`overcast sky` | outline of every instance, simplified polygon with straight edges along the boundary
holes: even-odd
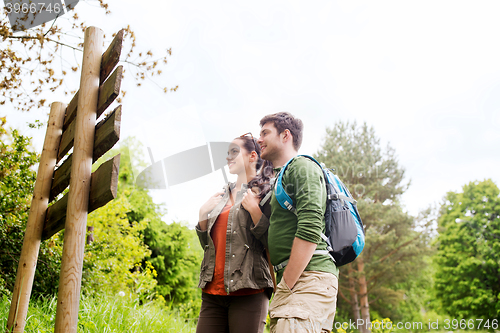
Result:
[[[259,133],[259,121],[265,114],[287,111],[302,119],[305,125],[303,145],[299,153],[314,154],[323,142],[326,128],[339,120],[364,122],[373,127],[383,146],[390,144],[396,151],[400,163],[406,170],[406,181],[411,180],[411,186],[402,198],[404,207],[414,215],[431,204],[440,202],[447,191],[459,191],[463,185],[471,181],[491,178],[499,185],[500,137],[500,1],[310,1],[150,1],[110,0],[112,14],[105,17],[93,2],[79,2],[77,10],[87,23],[102,28],[108,35],[129,24],[136,33],[139,47],[160,54],[170,47],[173,53],[162,75],[136,89],[131,76],[126,77],[123,86],[128,93],[123,102],[122,137],[133,135],[152,151],[155,160],[214,141],[227,141],[246,132]],[[220,170],[211,174],[167,189],[152,191],[155,201],[165,203],[168,210],[165,220],[187,221],[191,226],[197,223],[198,207],[223,186],[223,178]],[[164,94],[158,86],[180,86],[175,93]]]

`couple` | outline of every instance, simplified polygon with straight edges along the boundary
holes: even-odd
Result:
[[[234,139],[229,147],[227,159],[230,173],[237,175],[237,181],[226,185],[222,191],[215,194],[200,208],[200,219],[196,230],[205,253],[201,268],[199,287],[202,288],[202,304],[196,333],[214,332],[249,333],[263,332],[270,298],[273,290],[274,273],[268,262],[272,262],[278,283],[269,310],[271,321],[271,332],[331,332],[335,313],[338,282],[338,269],[327,254],[313,254],[317,250],[326,250],[326,244],[321,237],[325,227],[326,189],[322,171],[315,163],[306,158],[296,156],[302,141],[303,122],[285,111],[262,117],[260,136],[257,141],[249,134]],[[296,211],[292,212],[281,207],[272,192],[271,180],[288,161],[294,157],[283,176],[283,187],[295,203]]]

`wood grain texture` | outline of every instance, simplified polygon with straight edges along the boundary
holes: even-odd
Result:
[[[102,57],[100,71],[100,86],[104,82],[116,65],[118,64],[121,52],[123,39],[124,35],[124,31],[122,28],[117,34],[108,48],[103,54]],[[67,110],[63,128],[66,129],[76,116],[76,112],[78,103],[78,91],[69,104]]]
[[[123,66],[118,66],[118,67],[103,85],[99,87],[98,104],[96,114],[96,120],[118,96],[120,92],[123,68]],[[74,119],[64,130],[58,155],[58,163],[63,158],[74,145],[75,125]],[[71,112],[68,107],[68,112]]]
[[[100,73],[100,82],[102,83],[108,76],[119,61],[120,56],[121,52],[124,35],[124,31],[123,29],[118,32],[110,45],[107,49],[102,56],[101,66]]]
[[[12,300],[7,324],[6,331],[11,332],[23,332],[24,330],[29,303],[41,240],[42,231],[45,219],[46,212],[49,201],[49,196],[57,155],[57,151],[61,138],[66,105],[62,103],[54,102],[51,107],[46,135],[38,169],[25,235],[17,272],[16,280],[12,296]]]
[[[102,84],[99,90],[99,97],[97,111],[97,118],[101,117],[100,116],[107,108],[118,96],[120,92],[121,83],[123,70],[123,66],[118,66],[111,76]]]
[[[93,162],[94,162],[115,145],[118,141],[120,136],[121,118],[121,104],[110,114],[103,120],[96,125],[93,153]],[[73,156],[71,155],[55,170],[49,202],[51,201],[65,189],[67,188],[70,182],[70,175]]]
[[[75,123],[75,121],[74,121],[70,123],[70,124],[64,131],[61,139],[60,146],[58,152],[57,161],[59,162],[68,152],[73,146],[74,145]]]
[[[117,192],[120,155],[116,155],[116,156],[102,164],[91,176],[91,185],[89,197],[89,202],[88,213],[89,213],[103,206],[116,197]],[[48,239],[58,232],[64,229],[66,217],[68,200],[69,195],[67,194],[47,209],[46,219],[42,235],[42,240]]]
[[[77,91],[70,102],[67,107],[66,113],[64,121],[63,130],[66,130],[67,128],[73,121],[76,116],[76,112],[78,104],[79,92]]]
[[[93,149],[99,88],[99,77],[102,52],[103,31],[95,27],[88,27],[85,32],[84,46],[81,77],[76,118],[74,141],[73,160],[71,167],[71,172],[65,228],[58,297],[54,332],[77,332],[78,313],[86,229],[87,216],[91,178],[91,173]]]

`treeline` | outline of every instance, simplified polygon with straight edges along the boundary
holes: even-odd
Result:
[[[404,178],[405,169],[399,165],[394,149],[389,146],[383,148],[373,129],[364,124],[339,122],[327,130],[324,143],[315,156],[319,161],[332,168],[348,186],[358,203],[358,207],[365,226],[366,244],[361,256],[354,262],[340,269],[337,322],[359,321],[365,324],[359,331],[366,332],[366,323],[387,318],[399,322],[417,322],[427,323],[431,320],[453,318],[459,320],[484,319],[482,329],[497,329],[500,310],[500,208],[499,188],[490,180],[474,181],[464,186],[462,193],[449,192],[440,205],[421,211],[417,217],[409,215],[401,204],[401,195],[408,189],[410,182]],[[432,184],[428,184],[429,191],[433,191]]]
[[[424,210],[417,216],[410,216],[401,203],[401,197],[411,185],[391,146],[382,147],[373,129],[365,124],[339,122],[326,130],[325,141],[314,156],[330,168],[346,183],[356,200],[365,226],[366,244],[362,254],[354,263],[341,267],[336,322],[362,321],[367,322],[389,318],[393,321],[419,321],[423,323],[441,318],[472,319],[499,318],[500,311],[500,190],[491,180],[474,181],[464,186],[461,193],[448,192],[441,204]],[[147,191],[134,186],[133,168],[142,168],[137,141],[128,138],[121,146],[108,154],[121,153],[118,198],[88,216],[88,226],[92,228],[85,251],[82,292],[88,296],[127,294],[143,302],[154,299],[182,308],[186,317],[194,318],[198,315],[200,292],[196,287],[202,252],[194,232],[181,223],[164,224],[162,207],[154,204]],[[6,131],[4,118],[0,130],[0,293],[9,294],[13,287],[35,175],[33,167],[37,162],[37,156],[29,146],[29,139],[14,130]],[[42,243],[33,290],[34,297],[56,295],[64,231]]]

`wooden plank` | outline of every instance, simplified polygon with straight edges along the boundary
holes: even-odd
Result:
[[[100,86],[104,82],[116,65],[118,64],[121,52],[123,39],[124,35],[124,31],[122,28],[117,34],[108,48],[103,54],[102,57],[100,71]],[[65,130],[74,119],[76,115],[77,106],[78,102],[78,91],[68,105],[64,122],[64,128]]]
[[[123,66],[118,66],[111,76],[100,86],[99,93],[98,105],[97,110],[97,119],[107,108],[118,96],[120,92],[121,82],[122,78]]]
[[[67,153],[73,146],[74,144],[75,124],[74,120],[69,126],[69,127],[64,130],[61,140],[60,146],[58,152],[57,159],[58,163]]]
[[[93,155],[93,162],[94,162],[110,149],[118,142],[120,134],[121,118],[121,104],[116,109],[103,120],[96,125]],[[50,202],[70,184],[70,175],[72,160],[72,155],[70,155],[54,173],[54,177],[50,194]]]
[[[54,173],[54,177],[51,190],[50,195],[49,201],[51,201],[65,189],[69,186],[70,180],[70,176],[72,160],[72,154],[63,162],[63,164],[56,169]]]
[[[24,332],[29,303],[37,262],[43,229],[48,203],[54,168],[56,163],[57,151],[62,134],[62,130],[66,105],[55,101],[51,106],[47,129],[37,174],[27,223],[26,230],[16,275],[16,280],[13,291],[12,300],[7,323],[6,331],[11,332]]]
[[[116,156],[102,164],[92,175],[91,180],[91,186],[90,190],[88,211],[89,213],[103,206],[116,197],[117,191],[120,155],[116,155]],[[64,229],[65,223],[68,199],[68,194],[67,194],[47,209],[45,224],[42,235],[42,239],[44,240],[49,238],[60,230]]]
[[[117,193],[118,177],[120,158],[120,153],[114,157],[101,165],[98,170],[101,169],[101,172],[95,172],[91,182],[91,188],[89,200],[89,213],[103,206],[107,203],[115,198]]]
[[[110,149],[118,142],[120,134],[121,120],[122,107],[120,104],[108,117],[97,124],[96,129],[94,144],[93,155],[93,161],[95,161],[99,158]]]
[[[97,119],[106,109],[118,96],[120,91],[123,67],[124,66],[119,66],[114,72],[108,79],[99,89],[99,95],[97,111],[96,115]],[[74,138],[75,128],[74,122],[71,122],[64,131],[63,136],[59,150],[58,157],[58,162],[62,159],[73,146],[74,142]],[[72,112],[68,105],[67,112]],[[75,113],[76,115],[76,108]]]
[[[77,332],[78,315],[84,252],[86,227],[91,179],[92,160],[95,131],[97,109],[99,97],[99,75],[102,56],[103,31],[95,27],[88,27],[85,32],[82,67],[78,100],[77,114],[75,120],[74,148],[67,208],[67,218],[65,224],[66,231],[64,236],[55,323],[54,333],[73,333]]]
[[[56,233],[64,228],[64,226],[66,215],[68,199],[68,193],[59,200],[47,209],[46,219],[44,227],[42,234],[42,240],[46,240]]]
[[[68,126],[69,126],[76,116],[76,112],[78,103],[78,97],[79,91],[77,91],[68,105],[66,111],[66,113],[64,121],[63,130],[66,130]]]
[[[110,45],[107,50],[103,53],[102,58],[100,72],[100,82],[102,83],[108,76],[119,61],[120,56],[121,52],[123,39],[124,35],[124,31],[123,29],[118,32]]]

